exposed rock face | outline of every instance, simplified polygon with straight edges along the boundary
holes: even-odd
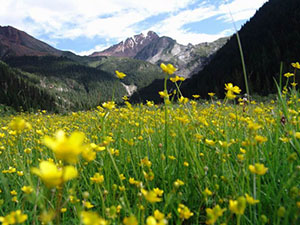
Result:
[[[110,56],[129,57],[133,57],[141,50],[146,46],[152,41],[159,38],[159,37],[155,32],[151,31],[149,31],[145,37],[143,33],[136,35],[130,38],[127,38],[124,43],[123,41],[118,44],[114,45],[111,47],[103,51],[99,52],[95,52],[91,55],[89,56]]]
[[[179,44],[172,38],[164,36],[160,38],[154,31],[149,31],[146,36],[140,34],[130,38],[127,38],[125,42],[121,42],[101,52],[96,52],[89,56],[107,56],[128,57],[146,61],[159,65],[161,62],[174,64],[178,69],[177,74],[185,77],[189,77],[193,74],[201,70],[207,63],[210,59],[210,56],[223,46],[227,40],[227,38],[220,39],[211,43],[203,43],[196,45],[188,44],[187,46]]]
[[[133,84],[129,85],[127,85],[123,83],[120,83],[123,85],[127,92],[127,96],[130,96],[137,90],[137,86]]]
[[[210,60],[210,56],[226,43],[227,38],[223,38],[211,43],[203,43],[196,45],[188,44],[187,46],[179,44],[171,38],[167,37],[161,37],[155,40],[154,40],[137,54],[135,57],[137,59],[148,61],[155,64],[160,64],[161,62],[174,64],[178,69],[177,74],[185,77],[189,77],[196,72],[200,71],[206,63]]]
[[[60,56],[62,53],[62,51],[58,50],[43,42],[38,40],[24,32],[10,26],[3,26],[5,27],[0,26],[0,59],[5,57],[12,56],[22,56],[26,55],[33,56],[40,56],[51,55]]]

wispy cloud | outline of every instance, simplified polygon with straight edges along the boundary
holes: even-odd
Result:
[[[225,2],[219,7],[220,19],[224,20],[227,22],[232,22],[232,17],[231,19],[230,13],[232,14],[234,21],[244,20],[248,19],[255,14],[256,10],[260,7],[266,2],[269,0],[253,0],[249,1],[241,0],[234,0],[229,3]]]
[[[68,39],[72,40],[81,37],[92,39],[97,38],[120,41],[137,33],[144,32],[148,30],[152,30],[157,32],[161,35],[166,35],[178,40],[180,43],[187,44],[188,42],[195,43],[206,41],[211,41],[225,35],[232,33],[232,29],[227,28],[210,35],[204,31],[185,29],[185,25],[205,20],[214,17],[218,17],[221,22],[231,22],[229,11],[232,13],[233,17],[236,21],[245,20],[252,16],[257,8],[268,0],[253,0],[249,1],[241,0],[235,0],[221,1],[217,4],[213,3],[209,0],[150,0],[84,0],[24,0],[20,1],[8,0],[1,0],[0,17],[1,25],[12,25],[37,37],[48,37],[43,40],[53,40],[53,44],[62,39]],[[99,43],[93,49],[99,48],[107,43]],[[84,48],[83,51],[89,51]]]
[[[97,45],[93,48],[85,51],[82,51],[78,52],[70,49],[69,51],[71,51],[76,54],[79,55],[83,56],[86,55],[90,55],[95,52],[101,51],[108,48],[109,47],[111,46],[105,45]]]

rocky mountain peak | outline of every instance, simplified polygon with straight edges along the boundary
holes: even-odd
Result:
[[[155,39],[159,37],[154,31],[148,31],[147,36],[146,38],[151,39]]]
[[[151,31],[149,31],[146,36],[142,33],[126,39],[125,41],[121,41],[121,42],[117,44],[112,46],[105,50],[100,52],[95,52],[91,55],[89,56],[109,56],[130,57],[135,57],[137,53],[154,40],[159,38],[159,37],[155,32]]]

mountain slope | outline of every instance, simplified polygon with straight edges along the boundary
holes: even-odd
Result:
[[[271,0],[262,6],[259,10],[241,29],[239,33],[244,53],[247,70],[250,92],[265,95],[276,91],[275,84],[273,78],[279,79],[279,71],[280,63],[284,61],[284,72],[290,71],[290,63],[296,61],[300,61],[300,1],[296,0]],[[241,87],[244,92],[245,90],[241,61],[236,36],[233,36],[216,54],[209,64],[201,71],[185,82],[182,88],[183,93],[187,96],[197,93],[203,97],[207,96],[207,92],[216,92],[218,96],[224,97],[224,84],[230,82]],[[296,77],[298,84],[300,81],[299,77]]]
[[[11,69],[8,65],[1,61],[0,62],[0,103],[9,106],[13,107],[18,110],[20,110],[20,106],[23,110],[40,109],[45,109],[51,111],[60,111],[60,108],[58,104],[56,104],[57,100],[56,96],[52,94],[46,89],[36,84],[39,79],[32,74],[26,73],[17,69]]]
[[[54,102],[62,110],[76,110],[87,109],[98,106],[101,102],[111,100],[112,98],[114,87],[117,91],[114,96],[116,100],[120,100],[122,96],[126,94],[126,91],[117,78],[106,72],[98,69],[89,67],[64,57],[46,56],[42,57],[34,56],[25,56],[21,57],[11,57],[6,59],[6,63],[11,67],[19,69],[31,75],[24,78],[25,80],[29,80],[39,87],[47,90],[58,99]]]
[[[124,42],[123,41],[101,52],[95,52],[91,55],[92,57],[99,56],[106,56],[127,57],[145,61],[158,65],[162,62],[167,64],[170,63],[174,64],[178,69],[181,76],[188,77],[202,69],[204,65],[208,63],[212,55],[221,47],[225,44],[228,38],[223,38],[211,43],[202,43],[195,45],[190,44],[186,46],[177,43],[174,39],[165,36],[159,37],[156,33],[149,31],[147,35],[140,34],[128,39]]]
[[[154,40],[141,50],[135,57],[137,59],[144,60],[158,65],[162,62],[166,63],[170,63],[174,65],[178,68],[178,72],[181,76],[188,77],[196,72],[200,71],[209,61],[212,55],[221,47],[225,44],[228,38],[222,38],[214,42],[208,43],[202,43],[195,45],[190,44],[186,46],[179,44],[171,38],[167,37],[161,37]]]
[[[37,56],[54,55],[58,56],[62,54],[62,51],[58,50],[43,42],[38,40],[24,32],[10,26],[3,26],[5,27],[0,26],[0,59],[5,57],[14,56],[33,55]]]
[[[123,86],[128,90],[128,95],[132,94],[134,90],[148,86],[152,81],[156,79],[160,79],[164,77],[164,75],[160,68],[148,62],[130,58],[120,57],[103,57],[97,61],[92,61],[89,65],[106,72],[115,77],[115,71],[118,70],[123,72],[127,75],[122,81]]]
[[[150,84],[154,79],[158,79],[165,76],[158,67],[152,64],[147,62],[129,58],[107,57],[87,57],[77,58],[78,62],[65,57],[45,56],[41,57],[35,56],[21,56],[17,57],[11,57],[4,60],[10,67],[18,69],[31,74],[30,78],[32,82],[39,87],[46,89],[60,100],[55,102],[61,109],[70,110],[86,109],[94,107],[105,101],[111,100],[114,94],[114,101],[121,101],[121,97],[125,95],[130,95],[138,88],[142,88]],[[128,75],[122,80],[116,79],[115,70],[122,71]],[[23,79],[29,79],[27,76]]]

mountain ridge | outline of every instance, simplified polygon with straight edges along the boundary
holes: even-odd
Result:
[[[151,31],[148,31],[147,35],[145,37],[142,33],[126,39],[126,40],[112,46],[104,50],[99,52],[95,52],[88,56],[94,57],[97,56],[108,56],[129,57],[133,57],[142,49],[147,45],[153,40],[157,38],[158,38],[158,36],[155,32]]]
[[[90,57],[100,56],[104,56],[127,57],[145,61],[158,65],[161,63],[171,63],[178,68],[181,76],[189,77],[196,72],[200,71],[210,60],[210,56],[214,54],[219,48],[225,44],[228,39],[227,37],[219,39],[213,42],[207,43],[209,42],[200,43],[196,45],[189,44],[185,45],[180,44],[175,40],[170,37],[164,36],[160,37],[154,31],[149,31],[146,36],[142,34],[136,35],[118,43],[100,52],[95,52],[90,55]]]
[[[11,26],[0,26],[0,59],[5,57],[16,56],[22,56],[27,55],[34,56],[34,55],[38,56],[53,55],[58,56],[62,55],[62,51],[54,48],[46,43],[39,40],[30,35],[23,31],[17,29]]]

